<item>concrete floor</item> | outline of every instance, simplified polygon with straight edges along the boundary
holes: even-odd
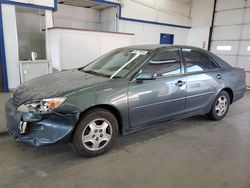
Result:
[[[52,146],[39,148],[35,148],[18,143],[11,138],[0,139],[0,187],[22,187],[26,188],[33,187],[96,187],[109,188],[114,187],[118,188],[123,187],[157,187],[186,188],[190,187],[195,188],[235,187],[240,188],[250,188],[250,92],[248,92],[244,99],[232,105],[228,115],[224,120],[217,122],[210,121],[205,117],[199,116],[165,124],[136,133],[119,138],[114,148],[106,154],[95,158],[81,158],[74,154],[69,146]],[[1,95],[0,100],[4,100]]]

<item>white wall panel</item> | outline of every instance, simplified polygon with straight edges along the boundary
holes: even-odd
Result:
[[[229,55],[219,55],[220,59],[221,58],[232,66],[236,67],[237,65],[236,61],[237,63],[237,56]]]
[[[213,41],[211,44],[211,51],[216,54],[227,55],[237,55],[238,46],[239,42],[237,41]],[[217,50],[217,46],[231,46],[231,50],[229,51]]]
[[[58,5],[58,11],[54,12],[53,15],[54,23],[54,27],[63,27],[74,28],[83,29],[100,30],[101,20],[101,15],[100,10],[91,9],[72,6],[66,5]]]
[[[231,10],[227,11],[219,12],[216,13],[215,16],[214,26],[229,25],[240,24],[242,22],[243,10],[244,9],[239,9],[235,10]]]
[[[29,0],[29,4],[30,3],[38,5],[46,6],[50,7],[54,7],[54,0]]]
[[[52,50],[51,56],[53,68],[60,70],[58,71],[72,69],[81,67],[87,64],[93,60],[99,57],[105,53],[112,50],[116,48],[127,46],[132,44],[133,35],[121,34],[116,33],[116,34],[112,33],[100,32],[82,31],[71,29],[53,29],[49,31],[49,43]],[[114,41],[116,42],[109,42]]]
[[[4,4],[2,4],[2,9],[3,27],[3,31],[5,43],[5,49],[6,61],[8,80],[9,88],[12,89],[16,88],[20,83],[20,76],[18,60],[19,53],[18,52],[18,44],[17,31],[16,20],[15,7],[10,5]]]
[[[180,25],[190,26],[191,24],[191,18],[189,17],[190,9],[190,4],[185,2],[176,1],[170,0],[123,0],[122,3],[122,17],[132,18],[136,19],[145,20],[156,22],[160,22],[173,24]]]
[[[250,8],[247,8],[244,20],[244,23],[250,23]],[[250,6],[250,5],[249,4],[249,6]]]
[[[209,27],[211,26],[213,11],[214,5],[214,1],[212,0],[192,0],[191,12],[192,22],[192,28],[197,27]]]
[[[211,51],[218,55],[231,64],[231,65],[244,68],[246,71],[250,71],[250,46],[248,50],[248,46],[250,45],[250,8],[245,8],[250,5],[250,0],[217,0],[217,4],[216,8],[217,12],[215,15],[215,22],[212,35]],[[217,49],[216,46],[231,46],[232,49],[228,51],[222,50],[222,51]],[[250,87],[250,72],[247,75],[247,83]]]
[[[217,4],[216,9],[217,11],[224,10],[233,9],[240,8],[244,7],[245,1],[246,0],[217,0]]]
[[[246,82],[247,86],[250,86],[250,72],[246,72]]]
[[[173,12],[171,13],[176,12],[174,13],[178,14],[182,15],[186,17],[189,16],[190,12],[189,5],[190,7],[189,2],[178,1],[164,0],[147,0],[149,2],[154,2],[155,6],[156,7],[162,9],[162,10],[167,12],[168,11]],[[146,0],[144,0],[142,0],[144,1]]]
[[[245,39],[246,39],[250,40],[250,24],[248,25],[244,25],[243,28],[242,33],[242,37],[240,38]]]
[[[192,0],[191,11],[192,23],[192,27],[189,31],[188,41],[188,45],[196,46],[198,47],[207,49],[208,47],[209,34],[210,28],[212,21],[213,9],[214,5],[214,1],[208,0]]]
[[[191,28],[190,32],[189,30],[188,45],[189,45],[198,47],[207,49],[208,41],[209,31],[209,27],[199,27],[197,28]],[[205,47],[204,45],[205,43]]]
[[[43,6],[52,7],[53,9],[54,5],[54,0],[12,0],[10,1],[16,2],[30,4],[38,5]]]
[[[101,31],[117,31],[117,20],[118,22],[116,15],[118,11],[117,8],[113,7],[109,7],[111,8],[102,9],[101,12]]]
[[[246,71],[250,71],[250,56],[246,57],[247,56],[240,56],[239,58],[238,56],[238,61],[237,66],[240,67],[244,68]]]
[[[186,17],[182,16],[184,17],[178,17],[174,15],[170,15],[166,16],[166,13],[162,12],[158,11],[160,12],[157,12],[156,20],[159,22],[164,23],[170,23],[180,25],[187,25],[187,23],[190,23],[190,18]],[[167,20],[166,18],[167,16]]]
[[[58,18],[53,20],[53,25],[56,27],[65,27],[72,28],[72,22],[65,19],[60,19]]]
[[[174,28],[173,34],[175,35],[174,38],[174,44],[179,45],[186,45],[187,43],[188,38],[188,34],[189,30],[185,29]],[[167,31],[164,33],[168,33]]]
[[[250,56],[250,49],[248,51],[248,45],[249,47],[250,48],[250,41],[241,41],[240,44],[239,51],[239,55],[248,56]]]
[[[76,7],[73,6],[72,9],[72,18],[74,19],[85,20],[91,22],[100,22],[100,11],[98,10],[88,8]]]
[[[174,44],[187,44],[188,34],[188,29],[177,28],[171,27],[163,26],[148,24],[132,22],[124,21],[120,20],[119,23],[119,32],[124,32],[133,33],[135,34],[133,44],[137,45],[140,44],[160,44],[160,33],[163,33],[174,34]]]
[[[143,6],[140,4],[133,1],[128,0],[124,0],[126,1],[123,1],[122,14],[122,16],[126,16],[126,17],[139,19],[146,20],[156,20],[157,14],[157,10],[153,8],[145,6]]]
[[[72,28],[86,29],[95,30],[100,30],[100,23],[85,22],[77,21],[72,21]]]
[[[212,40],[236,40],[240,39],[241,28],[233,25],[231,26],[222,26],[214,27],[213,31]]]

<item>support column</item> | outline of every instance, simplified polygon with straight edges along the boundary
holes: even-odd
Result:
[[[46,43],[46,59],[49,60],[49,72],[52,73],[52,64],[51,66],[52,62],[51,64],[52,59],[51,56],[50,52],[51,54],[50,45],[50,40],[49,35],[48,28],[52,28],[53,26],[53,17],[52,13],[53,15],[52,11],[48,10],[46,10],[45,13],[45,25],[46,29],[45,27],[46,31],[45,35]]]
[[[6,4],[2,4],[1,6],[2,16],[2,23],[4,43],[6,62],[7,73],[8,83],[9,89],[13,89],[20,85],[20,77],[19,66],[18,59],[19,61],[18,45],[17,28],[16,19],[15,6]]]

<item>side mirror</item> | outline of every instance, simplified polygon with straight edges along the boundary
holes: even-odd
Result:
[[[136,80],[140,81],[147,80],[155,80],[157,76],[157,74],[152,72],[143,72],[139,73],[139,74],[136,79]]]

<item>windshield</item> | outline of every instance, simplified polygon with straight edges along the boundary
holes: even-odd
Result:
[[[142,50],[124,49],[120,49],[111,52],[105,55],[91,63],[85,67],[84,67],[83,71],[89,73],[107,77],[112,78],[123,78],[127,76],[131,71],[135,69],[136,65],[147,55],[148,51]]]

